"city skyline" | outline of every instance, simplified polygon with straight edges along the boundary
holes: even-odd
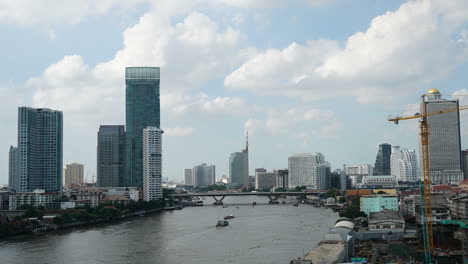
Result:
[[[0,117],[5,126],[0,133],[0,183],[8,183],[8,148],[16,145],[16,111],[19,106],[56,109],[64,113],[64,147],[63,164],[77,162],[85,164],[85,176],[96,175],[96,133],[100,125],[125,123],[125,99],[124,68],[135,66],[153,66],[161,68],[161,121],[165,144],[163,176],[183,181],[183,167],[207,161],[215,165],[219,175],[228,174],[229,154],[239,150],[243,143],[245,129],[250,132],[249,175],[257,167],[265,167],[268,171],[287,167],[287,157],[298,152],[322,152],[334,168],[341,168],[343,164],[374,164],[377,145],[385,142],[410,149],[418,149],[417,120],[396,126],[386,121],[388,114],[397,114],[406,107],[407,115],[417,112],[418,97],[433,87],[437,87],[448,100],[452,94],[467,94],[466,57],[461,56],[468,48],[465,24],[467,15],[455,16],[460,12],[468,13],[463,1],[377,1],[363,1],[351,4],[344,1],[297,1],[284,4],[274,1],[235,2],[226,0],[219,4],[212,1],[177,1],[177,8],[168,0],[154,4],[144,1],[134,5],[112,4],[92,13],[88,9],[76,8],[68,16],[56,16],[29,6],[9,12],[7,6],[4,14],[26,14],[1,18],[0,25],[9,41],[1,44],[6,52],[0,65],[5,69],[0,75]],[[461,112],[461,149],[467,149],[466,135],[467,113]],[[462,105],[467,104],[467,97],[456,97]],[[342,9],[349,11],[344,18]],[[400,17],[412,17],[406,21]],[[371,61],[372,67],[365,67]]]

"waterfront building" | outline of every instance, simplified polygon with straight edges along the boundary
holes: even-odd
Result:
[[[289,187],[288,178],[288,169],[278,169],[280,170],[276,170],[277,176],[277,187],[281,187],[285,189],[286,189]]]
[[[9,186],[10,190],[16,190],[17,186],[18,172],[18,148],[16,147],[10,146],[9,155],[9,170],[8,174]]]
[[[247,134],[246,147],[241,152],[237,152],[231,153],[229,161],[229,175],[232,186],[236,185],[237,186],[249,187],[249,163],[248,140],[248,136]]]
[[[384,210],[388,210],[399,211],[399,204],[398,195],[365,195],[360,197],[360,210],[369,216],[369,213],[380,212]]]
[[[143,145],[143,129],[147,127],[160,127],[160,71],[159,67],[127,67],[125,72],[126,84],[126,161],[125,187],[143,187],[143,153],[142,149]]]
[[[215,165],[207,165],[205,162],[201,164],[193,167],[192,172],[194,182],[194,186],[207,186],[215,184],[216,180]]]
[[[9,210],[16,210],[20,209],[24,205],[30,205],[36,207],[42,206],[46,208],[49,208],[53,206],[53,201],[58,197],[58,193],[47,192],[42,189],[37,189],[32,192],[26,192],[11,194],[9,196]]]
[[[388,234],[389,232],[394,233],[398,232],[402,234],[405,230],[405,221],[402,215],[399,211],[393,210],[384,210],[380,212],[370,212],[369,217],[369,221],[368,226],[370,232],[377,232],[389,235]]]
[[[47,192],[62,191],[63,148],[63,116],[61,111],[42,108],[18,107],[18,114],[18,175],[15,189],[18,192],[31,192],[36,189],[43,189]]]
[[[460,116],[458,111],[446,113],[428,116],[427,121],[429,132],[429,158],[431,181],[433,183],[446,184],[459,183],[464,177],[462,169],[460,132]],[[459,106],[459,101],[442,99],[440,91],[436,89],[431,89],[428,94],[425,104],[428,113],[440,111],[445,109]]]
[[[395,176],[389,175],[382,175],[380,176],[364,176],[362,180],[362,182],[359,186],[362,188],[369,187],[385,187],[385,188],[398,186],[398,182]]]
[[[277,176],[278,178],[277,172],[266,172],[266,170],[264,171],[260,171],[256,172],[255,179],[255,189],[261,190],[266,189],[271,189],[277,187]]]
[[[193,169],[184,169],[184,181],[185,185],[192,185],[192,187],[194,183],[193,182]]]
[[[355,187],[359,184],[363,183],[362,182],[362,177],[365,176],[372,176],[373,174],[373,166],[368,164],[362,164],[360,165],[356,165],[346,166],[345,164],[344,168],[346,175],[348,175],[351,181],[351,185]]]
[[[67,164],[65,169],[64,172],[64,187],[70,188],[73,185],[81,185],[84,181],[84,165],[82,164],[76,163],[74,162],[70,164]]]
[[[122,125],[100,125],[97,137],[97,187],[114,187],[125,186],[126,160],[126,138],[125,127]]]
[[[163,131],[156,127],[148,127],[143,130],[143,200],[148,201],[162,198],[162,135]]]
[[[468,179],[468,150],[463,150],[462,153],[462,160],[463,166],[464,178],[465,180]]]
[[[416,150],[402,149],[398,146],[392,146],[391,163],[391,175],[396,177],[397,181],[406,182],[416,182],[418,178],[418,163],[417,161]]]
[[[103,191],[99,189],[91,188],[80,188],[70,192],[69,195],[72,201],[77,201],[85,203],[92,207],[96,207],[100,204],[103,197]]]
[[[330,166],[325,160],[323,154],[316,152],[318,153],[303,153],[295,154],[288,158],[288,166],[289,186],[293,188],[297,186],[306,186],[312,189],[318,189],[320,188],[318,184],[320,180],[320,174],[317,180],[317,172],[321,170],[314,167],[322,165],[330,167]]]
[[[315,190],[327,190],[331,188],[331,176],[330,167],[326,165],[316,165],[318,166],[314,166],[314,175],[313,173],[315,180]],[[341,184],[341,174],[340,176],[340,186]]]
[[[390,175],[390,170],[391,166],[390,165],[391,149],[391,145],[386,143],[384,143],[379,145],[378,155],[377,153],[375,165],[373,171],[373,175]]]

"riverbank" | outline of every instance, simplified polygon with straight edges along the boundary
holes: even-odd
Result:
[[[88,221],[80,221],[69,223],[60,224],[48,223],[47,222],[40,225],[34,226],[29,225],[22,229],[6,234],[0,234],[0,239],[4,239],[19,236],[36,235],[40,235],[57,231],[83,227],[96,226],[94,225],[107,224],[121,222],[128,219],[139,217],[143,217],[164,211],[165,208],[160,208],[156,209],[142,210],[138,212],[129,213],[122,215],[117,218],[101,218],[95,219]]]

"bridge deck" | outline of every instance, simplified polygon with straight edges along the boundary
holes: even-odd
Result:
[[[172,196],[177,197],[191,197],[195,196],[199,197],[204,196],[274,196],[278,195],[295,196],[311,195],[315,195],[322,194],[319,192],[243,192],[223,193],[214,192],[212,193],[195,193],[175,194]]]

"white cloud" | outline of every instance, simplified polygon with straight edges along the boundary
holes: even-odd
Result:
[[[175,137],[183,137],[191,135],[195,132],[195,128],[191,127],[174,127],[172,128],[164,128],[164,136]]]
[[[265,118],[249,118],[245,123],[244,128],[254,135],[285,135],[297,139],[304,140],[308,140],[315,137],[320,138],[332,138],[337,136],[337,133],[342,129],[342,124],[335,116],[331,110],[324,110],[316,108],[303,106],[305,107],[295,107],[284,110],[274,109],[266,109],[267,114]]]
[[[308,100],[329,96],[352,96],[362,103],[383,99],[387,102],[398,97],[403,93],[416,90],[420,85],[445,76],[468,57],[468,44],[453,38],[453,34],[464,37],[461,28],[468,19],[468,7],[464,1],[420,1],[405,2],[396,12],[389,12],[374,19],[366,32],[359,32],[349,37],[344,48],[339,48],[335,41],[328,40],[310,41],[303,45],[293,43],[283,50],[271,49],[259,53],[225,78],[225,86],[231,89],[245,89],[260,94],[296,96]]]

